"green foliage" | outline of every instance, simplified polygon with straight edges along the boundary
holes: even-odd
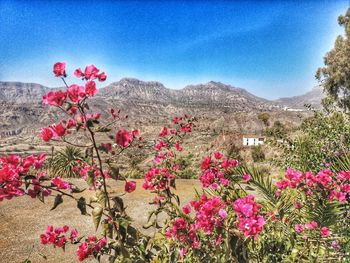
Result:
[[[242,159],[240,152],[240,148],[235,145],[237,144],[231,144],[228,149],[227,154],[228,157],[231,158],[235,159],[239,161],[243,161],[243,157]]]
[[[265,155],[261,145],[256,146],[252,147],[252,151],[251,152],[252,158],[254,162],[261,162],[265,160]]]
[[[325,67],[317,69],[316,77],[320,82],[327,96],[323,101],[324,106],[328,109],[330,109],[335,106],[342,108],[344,112],[349,111],[350,107],[350,36],[350,7],[344,16],[339,16],[338,21],[339,25],[345,28],[345,35],[337,37],[333,49],[326,54],[324,61]]]
[[[59,176],[63,178],[68,177],[81,177],[77,172],[73,170],[73,167],[77,166],[79,163],[79,161],[83,161],[83,155],[82,151],[78,148],[71,146],[66,146],[64,149],[57,152],[49,159],[48,166],[48,174],[51,176]]]
[[[315,112],[313,116],[304,120],[298,129],[295,134],[280,136],[284,139],[277,139],[280,137],[270,132],[270,144],[282,150],[282,152],[279,158],[275,161],[284,168],[291,167],[303,171],[312,171],[317,172],[323,167],[328,167],[337,162],[337,158],[348,151],[350,144],[350,121],[348,115],[338,112],[329,113]]]
[[[262,112],[264,113],[260,113],[258,116],[258,119],[262,121],[263,122],[265,126],[269,126],[269,122],[270,116],[267,112]]]
[[[198,178],[198,174],[194,168],[193,163],[193,155],[191,154],[187,154],[189,155],[182,155],[177,158],[177,163],[179,166],[179,171],[177,175],[178,178],[185,179],[193,179]]]

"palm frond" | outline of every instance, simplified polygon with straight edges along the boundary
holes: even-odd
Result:
[[[71,177],[78,177],[79,175],[74,171],[73,167],[77,166],[79,162],[79,161],[83,161],[83,155],[82,151],[78,148],[71,146],[66,146],[65,148],[55,153],[51,159],[49,159],[48,166],[48,173],[50,176]]]

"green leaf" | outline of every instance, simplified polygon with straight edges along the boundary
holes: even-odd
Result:
[[[118,180],[119,176],[119,167],[118,167],[114,165],[110,165],[110,171],[109,171],[112,178],[116,180]]]
[[[114,208],[119,212],[123,212],[124,210],[124,206],[123,199],[119,197],[115,197],[111,200],[114,202]]]
[[[62,194],[58,194],[55,198],[53,207],[50,209],[53,210],[58,207],[62,202],[63,204],[63,201]]]
[[[86,199],[84,197],[80,197],[77,203],[77,206],[79,210],[80,210],[82,215],[87,215],[86,204]]]
[[[98,206],[96,206],[92,211],[92,215],[94,226],[95,224],[95,228],[97,231],[103,212],[103,208]]]
[[[79,187],[74,187],[71,189],[71,193],[81,193],[85,191],[86,189],[87,188],[81,189],[77,188]]]

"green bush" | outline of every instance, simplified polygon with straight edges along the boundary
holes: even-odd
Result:
[[[261,162],[265,160],[265,155],[264,153],[261,145],[257,145],[259,146],[252,147],[252,153],[251,151],[252,158],[254,162]]]

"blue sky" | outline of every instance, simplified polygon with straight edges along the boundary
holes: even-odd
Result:
[[[52,63],[59,61],[66,61],[68,71],[93,63],[108,74],[108,83],[118,80],[123,77],[133,77],[145,80],[156,80],[162,82],[166,87],[178,89],[190,84],[204,83],[213,80],[244,88],[257,95],[270,99],[301,94],[311,89],[316,83],[313,76],[318,66],[322,66],[323,56],[332,46],[337,35],[344,32],[337,24],[337,15],[345,13],[350,1],[162,1],[65,1],[14,1],[0,0],[0,80],[13,81],[33,82],[51,86],[60,86],[61,82],[52,75]],[[76,81],[72,76],[70,82]]]

